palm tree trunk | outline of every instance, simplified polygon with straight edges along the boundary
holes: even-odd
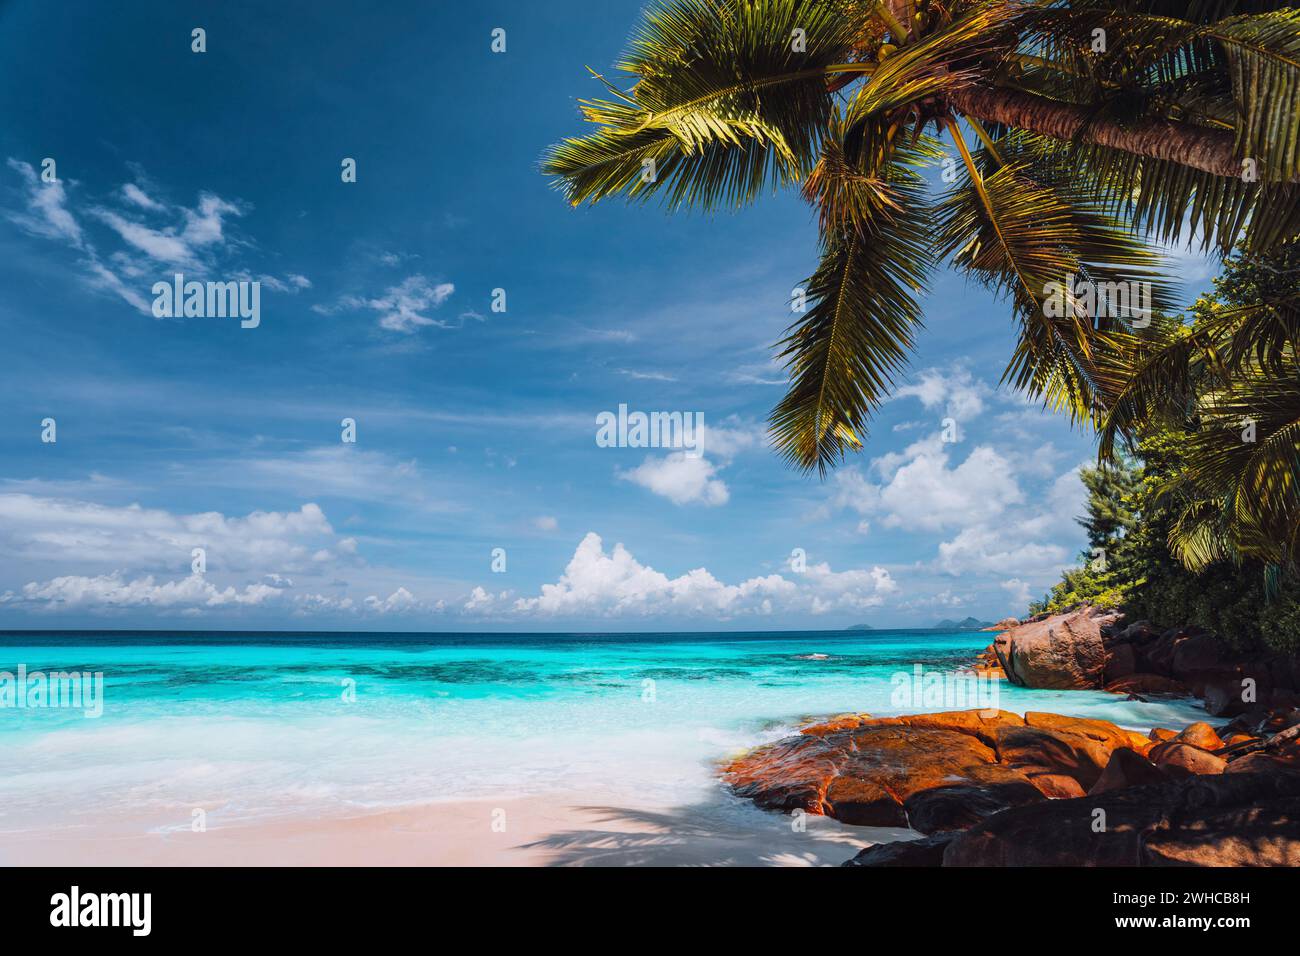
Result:
[[[1140,156],[1169,161],[1216,175],[1235,178],[1243,175],[1243,160],[1237,156],[1233,133],[1160,119],[1143,121],[1127,127],[1110,120],[1089,120],[1087,111],[1080,107],[1017,90],[988,86],[970,86],[947,94],[948,102],[959,111],[977,119],[1027,130],[1065,141],[1075,140],[1117,149]],[[1258,177],[1266,178],[1265,171],[1260,167]]]

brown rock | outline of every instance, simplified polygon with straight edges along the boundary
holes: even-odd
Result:
[[[1094,794],[1136,786],[1142,786],[1165,782],[1170,779],[1167,773],[1134,750],[1126,748],[1118,748],[1112,752],[1109,762],[1098,780],[1088,792]]]
[[[1030,781],[1043,795],[1050,799],[1068,799],[1083,796],[1086,792],[1080,783],[1073,777],[1064,774],[1040,773],[1030,776]]]
[[[1113,745],[1083,734],[1043,727],[1024,726],[1000,728],[997,739],[997,752],[1002,763],[1021,771],[1032,780],[1040,774],[1059,774],[1073,778],[1085,791],[1096,782],[1108,761]]]
[[[918,791],[907,798],[903,805],[908,825],[919,832],[930,834],[965,829],[1002,810],[1042,799],[1041,790],[1028,780],[998,780],[994,778],[981,784],[942,786]],[[976,777],[985,776],[977,772]]]
[[[1158,744],[1151,749],[1148,755],[1151,762],[1173,776],[1202,775],[1223,773],[1227,765],[1227,760],[1177,740],[1172,740]]]
[[[1001,620],[991,627],[982,629],[988,631],[1004,631],[1017,626],[1021,623],[1019,619],[1014,617],[1008,617]]]
[[[1139,673],[1121,679],[1108,682],[1105,687],[1107,691],[1141,697],[1164,696],[1188,696],[1192,693],[1189,688],[1177,681],[1157,674]]]
[[[1247,699],[1246,685],[1237,673],[1216,675],[1202,682],[1200,692],[1207,712],[1216,717],[1232,717],[1247,713],[1256,707],[1256,701]],[[1255,692],[1263,697],[1270,696],[1265,688],[1256,687]]]
[[[1108,745],[1109,747],[1128,746],[1130,739],[1129,732],[1108,721],[1096,719],[1072,717],[1043,712],[1025,712],[1024,723],[1028,726],[1079,734]]]
[[[1293,750],[1279,753],[1254,752],[1229,761],[1225,773],[1283,772],[1294,773],[1300,772],[1300,754]]]
[[[1285,800],[1266,801],[1258,805],[1227,809],[1204,815],[1178,826],[1165,822],[1146,836],[1141,850],[1145,865],[1222,867],[1233,866],[1300,866],[1300,798],[1293,797]]]
[[[1128,643],[1143,644],[1160,637],[1160,631],[1148,621],[1139,621],[1128,625],[1119,633],[1118,638]]]
[[[1101,624],[1114,620],[1114,616],[1086,607],[1076,611],[1017,626],[999,635],[993,646],[1010,681],[1030,688],[1075,689],[1101,687],[1106,655],[1101,636]]]
[[[1130,676],[1136,672],[1136,652],[1131,644],[1124,643],[1112,645],[1108,650],[1104,669],[1104,680],[1107,685]]]
[[[856,856],[841,865],[845,867],[935,867],[942,865],[943,852],[955,836],[954,832],[943,832],[918,839],[900,840],[872,845],[860,851]]]
[[[1223,656],[1224,646],[1219,639],[1208,633],[1194,633],[1174,642],[1172,660],[1170,664],[1172,677],[1187,683],[1195,683],[1200,676],[1217,672]]]
[[[722,772],[735,794],[753,799],[760,807],[790,811],[796,809],[829,815],[849,824],[876,826],[907,826],[909,815],[903,804],[916,794],[942,788],[962,788],[961,794],[946,794],[912,804],[920,819],[912,822],[913,828],[968,825],[983,814],[1042,798],[1023,773],[997,763],[994,750],[979,738],[992,735],[992,728],[1018,724],[1021,718],[1009,713],[958,712],[953,714],[868,719],[846,728],[797,735],[757,749],[731,762]]]
[[[1264,865],[1295,858],[1300,849],[1300,773],[1247,773],[1207,777],[1195,777],[1154,785],[1119,789],[1072,800],[1051,801],[1009,809],[989,818],[953,839],[944,854],[944,866],[1125,866],[1164,865],[1180,861],[1229,865]],[[1219,840],[1223,850],[1214,853]]]
[[[824,797],[831,780],[836,777],[847,756],[842,747],[824,737],[812,735],[801,735],[786,738],[751,752],[723,767],[724,777],[735,793],[754,800],[759,807],[789,812],[798,809],[817,814],[825,813]]]
[[[1210,725],[1204,722],[1196,722],[1183,729],[1172,739],[1211,752],[1221,749],[1225,744]]]

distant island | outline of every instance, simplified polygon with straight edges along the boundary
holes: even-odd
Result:
[[[994,622],[982,621],[972,617],[968,617],[960,621],[943,620],[928,628],[914,628],[918,630],[949,631],[974,631],[987,629],[995,627]],[[876,628],[868,624],[862,623],[846,627],[844,631],[853,632],[860,632],[871,631]]]
[[[934,625],[933,630],[981,630],[993,627],[995,622],[978,620],[969,616],[959,621],[943,620]]]

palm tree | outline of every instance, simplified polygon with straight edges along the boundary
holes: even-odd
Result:
[[[1110,409],[1100,424],[1100,454],[1103,461],[1121,458],[1121,443],[1132,447],[1132,438],[1159,433],[1175,436],[1180,464],[1159,487],[1158,503],[1173,512],[1168,541],[1170,551],[1191,571],[1201,571],[1217,561],[1255,559],[1265,567],[1266,594],[1272,596],[1282,574],[1300,573],[1300,243],[1290,242],[1263,254],[1230,259],[1227,274],[1216,282],[1216,295],[1197,301],[1192,324],[1162,318],[1123,351],[1100,357],[1116,387]]]
[[[918,297],[944,261],[1009,299],[1020,334],[1003,379],[1090,425],[1105,421],[1124,377],[1110,358],[1134,347],[1138,313],[1081,296],[1069,276],[1096,288],[1148,288],[1154,311],[1169,307],[1158,246],[1187,240],[1224,253],[1236,247],[1263,251],[1300,232],[1300,11],[1262,0],[657,0],[635,34],[619,68],[633,80],[627,90],[603,80],[610,97],[583,101],[583,114],[597,129],[553,146],[543,164],[573,205],[619,196],[708,209],[742,206],[779,187],[797,187],[818,212],[822,261],[806,284],[807,304],[778,346],[790,376],[790,390],[771,415],[774,445],[795,466],[824,473],[861,445],[869,418],[905,367],[922,314]],[[922,171],[944,159],[944,187],[932,188]]]

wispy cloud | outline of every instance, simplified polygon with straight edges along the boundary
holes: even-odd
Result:
[[[142,290],[151,286],[163,269],[203,274],[224,267],[234,276],[251,276],[251,270],[228,261],[233,250],[250,244],[231,238],[228,222],[252,211],[249,204],[202,191],[193,207],[171,204],[153,196],[141,182],[127,182],[111,193],[107,202],[86,206],[81,214],[107,228],[100,236],[121,245],[102,253],[72,207],[69,192],[62,180],[46,181],[26,162],[9,157],[7,165],[21,177],[24,193],[24,210],[8,212],[8,218],[32,235],[64,243],[82,254],[85,281],[94,288],[115,294],[142,313],[152,314],[150,303]],[[291,274],[283,279],[266,274],[257,277],[270,288],[293,293],[312,286],[306,276]]]
[[[369,311],[378,315],[377,324],[384,329],[409,335],[424,327],[455,328],[463,326],[467,321],[482,321],[484,316],[472,311],[462,312],[455,322],[432,317],[430,313],[442,307],[455,292],[455,284],[448,282],[435,282],[421,274],[415,274],[373,296],[345,295],[332,305],[315,305],[312,310],[327,315],[347,311]]]

